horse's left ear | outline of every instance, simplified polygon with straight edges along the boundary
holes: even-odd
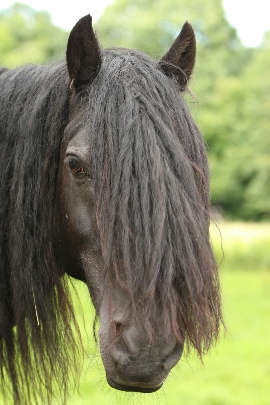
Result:
[[[190,79],[195,64],[196,50],[196,42],[194,30],[190,24],[187,21],[183,26],[181,31],[168,51],[162,58],[159,63],[162,70],[167,76],[176,78],[181,87],[184,89],[188,83]]]
[[[67,47],[66,56],[68,72],[71,82],[71,87],[74,87],[78,91],[83,88],[83,86],[91,84],[94,79],[97,75],[101,66],[101,53],[97,38],[94,33],[92,25],[92,18],[90,15],[86,15],[78,21],[72,30],[69,37]]]

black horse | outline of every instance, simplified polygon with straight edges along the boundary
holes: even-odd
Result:
[[[77,23],[70,35],[67,47],[67,64],[61,63],[0,70],[0,319],[0,363],[2,387],[5,395],[12,395],[16,404],[30,403],[40,396],[49,404],[53,396],[60,393],[64,403],[70,379],[76,366],[80,343],[78,327],[72,310],[65,273],[86,283],[100,321],[99,342],[108,383],[118,390],[152,392],[160,388],[172,367],[180,360],[184,345],[195,348],[200,357],[217,339],[222,321],[218,275],[209,239],[209,173],[204,143],[184,101],[184,94],[194,66],[196,49],[193,28],[186,22],[170,49],[158,63],[137,51],[124,49],[101,50],[92,28],[91,16],[86,16]]]

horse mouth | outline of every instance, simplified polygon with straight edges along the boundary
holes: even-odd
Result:
[[[151,393],[155,392],[161,388],[163,384],[163,381],[160,385],[156,386],[146,386],[151,384],[143,383],[132,383],[132,385],[127,385],[118,383],[112,379],[107,378],[108,384],[113,388],[121,391],[136,392],[147,393]]]

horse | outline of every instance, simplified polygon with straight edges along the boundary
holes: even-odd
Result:
[[[70,33],[67,45],[66,60],[38,66],[28,65],[11,70],[2,67],[0,74],[0,168],[0,362],[2,391],[17,404],[37,403],[39,397],[49,404],[55,396],[60,395],[64,404],[80,355],[80,333],[69,295],[69,277],[86,282],[99,322],[98,339],[108,385],[118,390],[152,393],[162,386],[171,369],[180,361],[184,347],[188,350],[194,348],[200,358],[218,339],[223,321],[218,270],[209,238],[210,213],[209,190],[209,171],[205,145],[201,134],[191,115],[185,96],[195,63],[196,42],[193,28],[187,21],[166,54],[157,62],[137,50],[115,48],[102,50],[92,26],[92,17],[88,15],[79,20]]]

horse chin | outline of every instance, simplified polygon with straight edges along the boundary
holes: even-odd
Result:
[[[153,373],[152,367],[147,367],[144,372],[142,371],[143,365],[140,366],[139,369],[132,367],[131,370],[127,369],[122,369],[117,366],[113,370],[107,369],[106,372],[106,376],[108,384],[113,388],[122,391],[132,392],[151,393],[157,391],[161,388],[169,373],[164,367],[162,370],[156,370]]]
[[[110,386],[115,389],[122,391],[131,392],[152,393],[157,391],[162,387],[163,383],[157,384],[157,385],[149,383],[126,383],[122,380],[118,382],[107,376],[107,381]]]

